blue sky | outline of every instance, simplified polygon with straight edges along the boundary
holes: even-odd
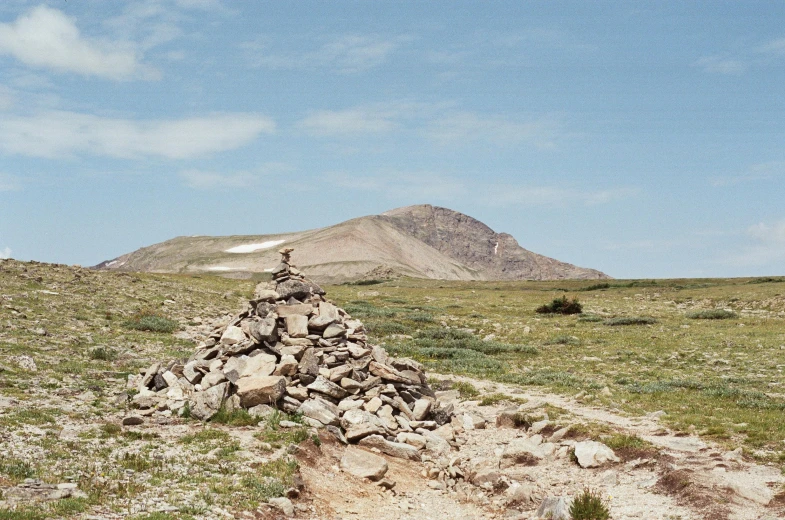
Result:
[[[406,205],[429,203],[461,211],[514,236],[526,249],[625,278],[783,275],[785,266],[785,1],[604,2],[508,1],[223,2],[218,0],[153,0],[114,2],[4,0],[0,6],[0,257],[88,265],[179,235],[267,234],[320,227]]]

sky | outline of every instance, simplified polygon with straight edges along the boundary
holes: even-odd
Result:
[[[526,249],[621,278],[785,276],[785,1],[658,1],[300,1],[144,0],[123,2],[3,0],[0,4],[0,257],[88,266],[176,236],[280,233],[321,227],[407,205],[428,203],[457,210],[511,235]]]

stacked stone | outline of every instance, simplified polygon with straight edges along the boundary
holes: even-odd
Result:
[[[452,406],[441,406],[427,382],[422,366],[409,358],[390,358],[382,347],[369,345],[363,324],[324,298],[324,291],[293,266],[290,260],[291,248],[281,249],[282,261],[272,272],[273,282],[258,286],[247,308],[224,327],[217,328],[188,360],[153,365],[135,381],[140,392],[132,399],[135,406],[152,414],[155,410],[183,414],[187,408],[193,417],[207,421],[223,407],[230,411],[241,408],[260,415],[271,406],[290,413],[300,413],[307,424],[330,429],[343,440],[354,443],[363,440],[383,450],[393,450],[402,441],[402,446],[424,443],[430,432],[449,422],[453,414]],[[404,450],[406,458],[419,458],[416,453]]]

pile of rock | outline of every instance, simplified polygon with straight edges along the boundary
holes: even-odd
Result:
[[[323,289],[305,277],[290,262],[291,249],[281,249],[282,261],[272,272],[273,282],[260,284],[246,309],[224,326],[216,328],[189,359],[162,364],[156,363],[128,383],[139,389],[132,402],[142,415],[158,412],[185,414],[207,421],[223,408],[230,411],[242,408],[261,416],[272,407],[291,413],[300,413],[307,424],[330,429],[343,440],[354,443],[362,440],[383,451],[404,450],[397,455],[418,459],[417,451],[439,426],[449,423],[453,414],[452,405],[441,406],[428,384],[421,365],[410,359],[389,357],[382,347],[369,345],[363,324],[325,299]]]

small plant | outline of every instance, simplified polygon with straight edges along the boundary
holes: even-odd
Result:
[[[610,519],[610,513],[609,509],[603,500],[601,494],[586,488],[583,492],[574,499],[569,510],[571,520],[606,520]]]
[[[592,314],[586,314],[580,317],[579,317],[577,321],[580,322],[601,322],[602,318],[599,316]]]
[[[117,352],[110,348],[100,346],[90,351],[90,358],[94,360],[109,361],[114,361],[117,357]]]
[[[578,314],[582,313],[582,306],[575,298],[568,300],[566,296],[554,299],[550,304],[545,304],[535,309],[535,312],[542,314],[563,314],[565,315]]]
[[[458,390],[460,397],[465,398],[472,398],[478,396],[479,392],[473,384],[468,382],[457,381],[452,383],[452,389]]]
[[[107,422],[102,425],[100,429],[105,436],[113,436],[117,435],[121,433],[122,429],[120,425],[115,423]]]
[[[691,319],[709,319],[713,320],[722,319],[731,319],[737,317],[737,314],[735,312],[729,311],[722,309],[710,309],[704,310],[694,311],[687,314],[687,317]]]
[[[165,333],[172,333],[180,328],[179,323],[166,317],[155,311],[143,310],[136,313],[123,323],[124,327],[135,330],[156,332]]]

